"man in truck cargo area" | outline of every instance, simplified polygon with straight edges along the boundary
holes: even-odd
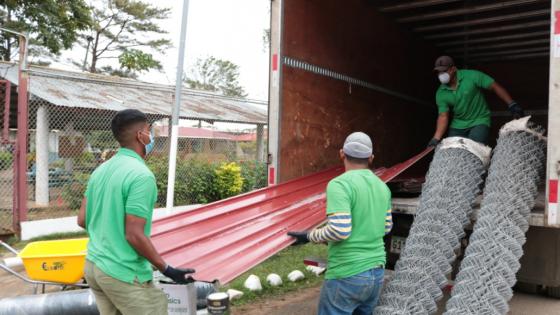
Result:
[[[392,228],[391,209],[391,193],[386,184],[368,168],[374,157],[372,153],[372,142],[369,136],[361,132],[355,132],[348,136],[339,153],[345,167],[345,172],[329,182],[326,190],[327,208],[327,222],[325,226],[308,231],[292,231],[287,234],[296,238],[298,243],[328,243],[328,260],[325,281],[321,290],[318,309],[318,315],[371,315],[377,303],[383,280],[386,255],[383,238]]]
[[[78,218],[78,225],[86,229],[89,239],[85,270],[85,277],[95,296],[97,306],[101,315],[126,314],[136,315],[141,314],[167,314],[167,299],[163,292],[152,284],[152,265],[168,277],[179,283],[187,282],[185,275],[195,270],[174,268],[165,263],[154,247],[150,239],[153,208],[156,200],[157,189],[154,175],[143,161],[153,148],[154,140],[146,115],[138,110],[128,109],[117,113],[111,123],[112,133],[121,146],[118,152],[94,171],[89,180]]]
[[[441,56],[436,60],[434,69],[441,84],[436,93],[436,102],[439,112],[435,134],[427,146],[435,146],[441,141],[449,126],[448,137],[458,136],[468,138],[483,144],[487,143],[491,120],[491,113],[482,90],[491,90],[508,105],[509,110],[515,119],[522,117],[524,113],[520,105],[515,102],[507,91],[492,78],[484,73],[476,70],[457,69],[452,58],[448,56]],[[452,112],[452,119],[449,125],[450,112]]]

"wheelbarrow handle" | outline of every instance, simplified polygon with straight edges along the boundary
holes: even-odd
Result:
[[[1,245],[7,249],[9,251],[16,255],[20,254],[19,253],[18,251],[6,243],[1,240],[0,241],[0,245]]]
[[[84,288],[89,288],[88,284],[77,283],[73,284],[64,284],[55,282],[41,281],[33,280],[19,273],[2,263],[0,263],[0,269],[1,269],[15,276],[21,280],[28,283],[38,285],[50,285],[63,286],[61,287],[68,286]]]

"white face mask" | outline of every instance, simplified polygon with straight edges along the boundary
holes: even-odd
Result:
[[[446,72],[441,72],[443,73],[439,73],[438,76],[439,81],[443,84],[448,84],[450,81],[450,74]]]

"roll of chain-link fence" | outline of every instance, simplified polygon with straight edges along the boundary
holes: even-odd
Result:
[[[480,191],[490,152],[489,148],[467,139],[454,137],[445,139],[437,149],[427,175],[418,207],[416,216],[400,258],[396,265],[394,276],[386,283],[374,314],[430,314],[437,310],[436,302],[443,297],[442,289],[447,283],[447,276],[452,270],[452,263],[455,259],[456,251],[460,246],[460,241],[464,234],[464,227],[469,223],[475,200]]]
[[[529,226],[529,217],[538,192],[538,185],[544,174],[546,144],[542,128],[530,124],[527,117],[506,124],[502,129],[492,158],[480,211],[455,283],[451,298],[447,303],[447,314],[477,315],[482,314],[506,314],[508,310],[508,302],[513,295],[511,287],[516,283],[516,274],[520,266],[519,260],[523,253],[522,246],[525,242],[525,233]]]

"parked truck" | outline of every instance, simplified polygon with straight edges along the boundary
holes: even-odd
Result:
[[[273,185],[339,164],[337,153],[345,137],[352,131],[365,131],[373,137],[376,166],[392,165],[422,150],[433,135],[437,113],[435,101],[435,92],[439,84],[432,70],[437,55],[448,54],[454,56],[459,67],[481,70],[505,86],[534,122],[548,129],[546,179],[532,214],[518,279],[522,283],[545,288],[549,295],[560,298],[560,219],[558,215],[558,181],[560,166],[560,22],[560,1],[524,0],[493,1],[429,0],[376,1],[360,0],[273,0],[271,4],[271,52],[268,167],[269,184]],[[396,260],[412,223],[418,199],[409,195],[404,199],[396,190],[393,202],[395,226],[387,241],[390,263]],[[493,113],[490,145],[494,145],[500,126],[511,119],[506,105],[493,95],[486,95]]]

